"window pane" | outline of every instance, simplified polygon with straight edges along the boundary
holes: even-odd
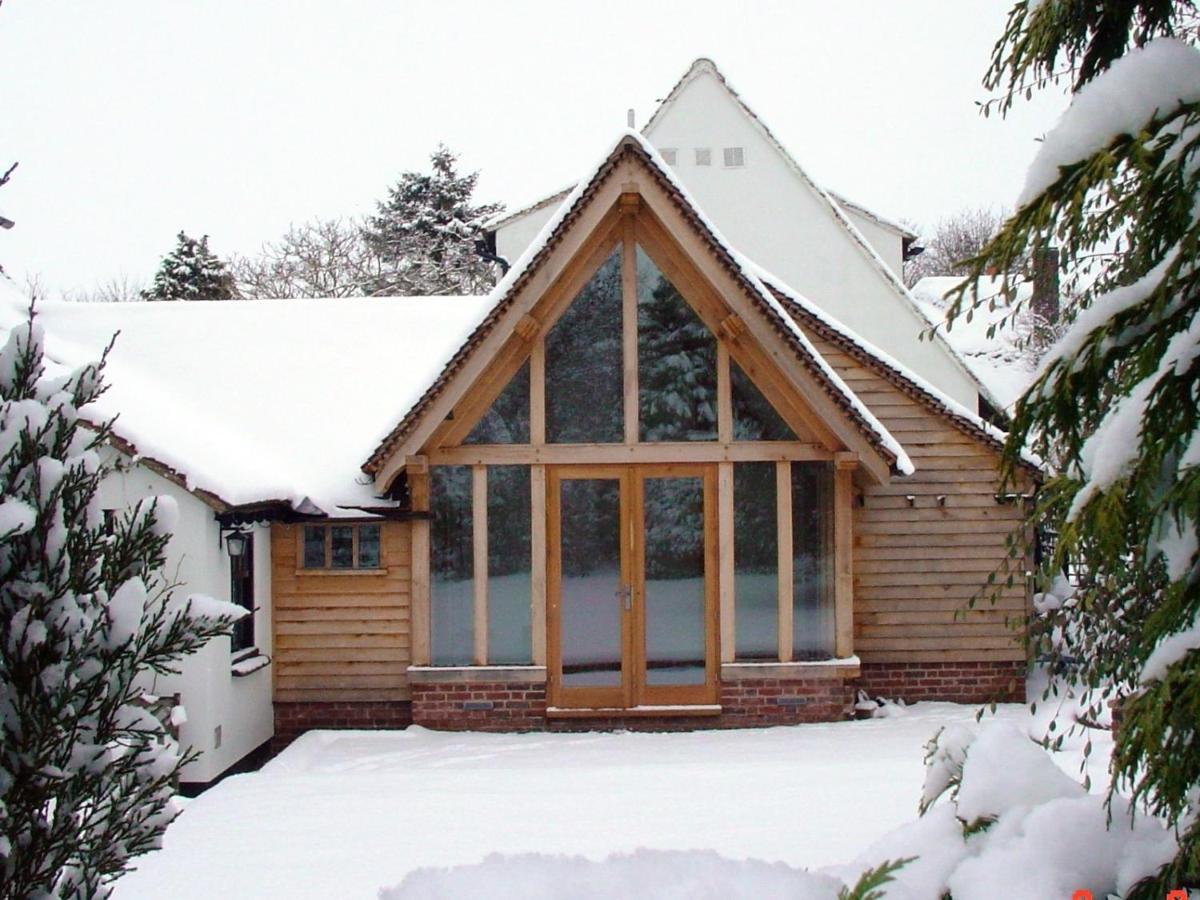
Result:
[[[775,462],[752,462],[734,464],[735,574],[736,658],[740,660],[778,660],[778,548]]]
[[[717,436],[716,413],[716,340],[692,309],[640,246],[637,251],[638,367],[640,439],[646,441],[716,440]]]
[[[353,568],[353,526],[334,526],[330,528],[331,534],[331,568]]]
[[[464,441],[465,444],[526,444],[530,442],[529,407],[529,365],[527,361],[498,396],[489,409],[477,423]]]
[[[735,362],[730,361],[731,402],[735,439],[754,441],[794,441],[798,438],[757,387]]]
[[[705,683],[706,639],[705,613],[704,482],[700,477],[644,478],[645,536],[645,634],[646,678],[648,685],[692,685]]]
[[[326,530],[325,526],[304,526],[303,568],[324,568],[326,564],[325,551],[325,544]]]
[[[615,479],[566,479],[561,482],[561,649],[563,682],[564,686],[616,686],[622,682],[622,588],[620,568],[620,483]]]
[[[530,469],[526,466],[490,466],[488,470],[488,547],[489,565],[488,588],[488,662],[494,664],[527,664],[531,662],[531,502]]]
[[[618,246],[547,334],[545,341],[546,423],[547,440],[552,443],[622,442],[623,438],[623,390],[621,250]]]
[[[431,654],[434,665],[461,665],[473,662],[473,617],[474,601],[472,488],[472,473],[469,466],[448,466],[431,468]]]
[[[360,525],[358,529],[358,551],[357,568],[378,568],[380,564],[380,525]]]
[[[254,533],[247,533],[245,548],[242,555],[231,559],[231,602],[251,611],[249,615],[244,616],[233,625],[231,648],[234,653],[254,646],[254,608],[255,604],[254,587]]]
[[[834,624],[832,602],[832,475],[831,465],[820,463],[792,463],[793,571],[794,658],[798,660],[831,657],[834,650]]]

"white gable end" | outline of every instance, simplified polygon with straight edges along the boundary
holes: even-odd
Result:
[[[899,265],[899,240],[861,214],[844,212],[841,223],[830,199],[806,179],[779,149],[761,124],[751,117],[723,83],[712,65],[701,61],[650,123],[645,134],[656,148],[676,148],[675,170],[699,205],[735,247],[871,343],[882,348],[965,405],[974,408],[979,387],[942,343],[919,339],[928,323],[881,267]],[[725,147],[744,147],[745,165],[738,169],[722,166]],[[897,246],[886,260],[858,241]],[[695,165],[695,148],[712,148],[712,166]],[[867,235],[854,227],[866,222]]]

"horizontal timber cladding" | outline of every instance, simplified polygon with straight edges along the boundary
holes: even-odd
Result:
[[[277,705],[289,704],[298,709],[338,708],[347,703],[376,704],[410,700],[406,671],[411,663],[411,542],[408,522],[380,522],[380,568],[368,570],[304,570],[298,552],[304,524],[276,524],[272,526],[272,590],[274,641],[274,698]],[[356,717],[339,713],[332,720],[360,723]]]
[[[816,348],[906,449],[917,470],[913,476],[866,488],[854,511],[854,646],[863,663],[863,673],[888,671],[894,680],[876,678],[881,689],[895,688],[909,676],[924,678],[923,663],[1020,665],[1026,657],[1020,639],[1029,601],[1028,589],[1021,575],[1025,567],[1014,560],[1015,584],[1003,588],[994,603],[984,598],[971,605],[994,571],[1001,583],[1008,577],[1001,568],[1009,554],[1007,539],[1019,527],[1026,508],[1022,502],[997,502],[999,453],[993,448],[955,426],[946,418],[828,340],[809,331]],[[990,680],[976,689],[956,688],[940,699],[997,692]],[[928,680],[921,698],[937,695],[943,684]]]

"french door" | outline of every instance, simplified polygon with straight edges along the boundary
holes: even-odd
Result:
[[[548,468],[548,612],[549,705],[560,708],[603,709],[714,704],[717,700],[716,503],[714,466],[680,464],[644,466],[560,466]]]

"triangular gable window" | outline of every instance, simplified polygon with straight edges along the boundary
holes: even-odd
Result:
[[[620,443],[624,438],[622,327],[622,248],[618,245],[547,334],[545,340],[546,438],[549,443]]]
[[[717,343],[715,338],[669,280],[639,246],[637,252],[637,291],[639,435],[641,441],[705,441],[717,439]]]
[[[464,440],[463,444],[526,444],[530,442],[530,400],[529,363],[526,361]]]
[[[730,372],[731,401],[735,440],[752,441],[797,441],[796,435],[749,377],[731,359]]]

